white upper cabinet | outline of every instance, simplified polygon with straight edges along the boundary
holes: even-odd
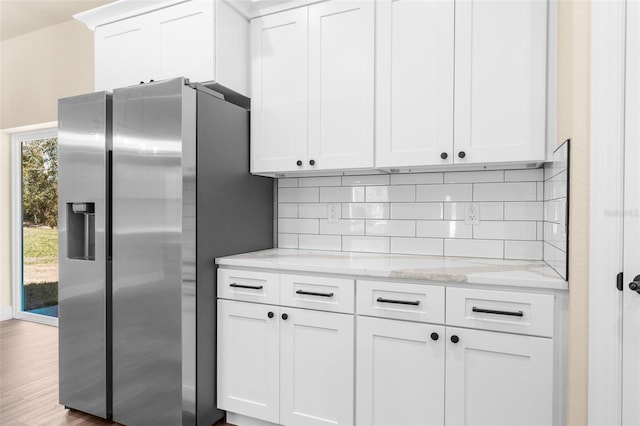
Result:
[[[320,169],[373,168],[374,126],[374,1],[330,1],[309,6],[309,118],[308,169]]]
[[[251,142],[252,172],[268,174],[308,170],[335,170],[373,167],[374,125],[374,2],[334,0],[258,18],[252,21],[252,138]]]
[[[544,161],[546,125],[547,0],[500,1],[496,0],[457,0],[455,11],[455,126],[454,135],[455,163],[476,163]]]
[[[454,73],[454,0],[419,1],[411,0],[381,0],[377,3],[376,28],[377,44],[376,71],[376,167],[401,167],[452,164]]]
[[[151,41],[150,31],[147,16],[138,16],[136,17],[97,27],[95,33],[95,91],[110,90],[117,87],[124,87],[139,83],[145,77],[151,74],[151,53],[149,48]]]
[[[252,67],[252,85],[253,89],[251,123],[251,144],[252,172],[275,172],[299,170],[298,161],[306,163],[307,151],[307,69],[308,47],[307,39],[308,23],[308,9],[301,8],[253,20],[251,24]]]
[[[138,83],[184,76],[194,82],[215,81],[244,95],[249,95],[249,21],[233,9],[223,0],[210,1],[194,0],[170,5],[125,19],[119,14],[110,19],[120,19],[109,23],[109,17],[102,17],[106,22],[97,26],[95,30],[95,90],[108,90]],[[158,3],[158,7],[166,6]]]

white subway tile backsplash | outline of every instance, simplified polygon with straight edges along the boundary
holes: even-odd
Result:
[[[300,234],[304,233],[309,234],[317,234],[319,230],[319,223],[317,219],[304,219],[282,218],[278,218],[278,231],[281,233]]]
[[[543,202],[504,202],[504,219],[509,221],[513,220],[532,221],[543,221]]]
[[[566,198],[562,198],[553,200],[545,201],[544,220],[548,222],[564,223],[566,219]]]
[[[544,169],[541,168],[537,169],[511,170],[505,170],[505,181],[508,182],[517,181],[538,182],[543,180],[544,176]]]
[[[278,179],[278,188],[282,188],[297,187],[298,185],[298,178],[280,178],[282,179]]]
[[[473,225],[467,225],[462,221],[445,221],[427,220],[423,221],[417,221],[416,237],[441,238],[472,238],[473,234]]]
[[[443,219],[443,203],[391,203],[391,219]]]
[[[537,229],[536,222],[530,221],[484,221],[477,225],[473,225],[473,237],[479,239],[520,240],[527,240],[536,241]]]
[[[563,171],[558,174],[550,179],[544,182],[544,200],[552,200],[567,197],[567,172]]]
[[[390,211],[389,203],[344,203],[342,206],[342,217],[348,219],[388,219],[390,216],[389,209]]]
[[[342,250],[352,252],[362,252],[385,253],[390,253],[390,237],[360,236],[342,236]]]
[[[278,203],[278,218],[298,218],[298,203]]]
[[[443,173],[416,173],[414,174],[392,174],[390,177],[390,181],[391,185],[423,184],[443,184]]]
[[[300,218],[306,218],[327,219],[328,213],[328,203],[306,203],[299,205],[298,216]],[[340,209],[341,203],[334,203],[337,207],[338,218],[342,217],[340,213],[341,207]]]
[[[477,203],[479,211],[479,217],[481,221],[486,220],[504,220],[504,203],[500,202],[482,202]],[[444,220],[465,220],[466,206],[470,203],[444,203]]]
[[[504,255],[505,259],[541,260],[543,257],[543,241],[504,241]]]
[[[281,248],[285,248],[298,249],[298,234],[285,234],[279,233],[278,236],[278,247]]]
[[[356,186],[379,185],[389,185],[390,181],[389,175],[366,175],[362,176],[342,176],[342,186]]]
[[[312,249],[412,254],[525,259],[541,259],[544,252],[542,239],[546,235],[542,220],[558,216],[562,212],[544,208],[538,192],[544,190],[543,171],[537,170],[500,170],[330,177],[307,177],[280,179],[278,183],[278,228],[279,247]],[[480,225],[471,226],[464,223],[466,206],[473,202],[479,207]],[[338,223],[328,223],[328,204],[337,205]]]
[[[366,234],[374,236],[387,236],[410,237],[416,237],[416,222],[413,220],[366,220]]]
[[[320,195],[320,202],[365,202],[365,192],[364,187],[319,187]]]
[[[418,185],[416,188],[416,201],[427,201],[431,202],[440,201],[446,202],[457,201],[472,201],[472,184],[444,184],[442,185]]]
[[[342,237],[339,235],[311,235],[301,234],[299,237],[299,249],[322,250],[327,250],[340,251],[342,247]]]
[[[412,185],[401,185],[397,186],[370,186],[366,187],[366,202],[411,202],[415,201],[416,195],[416,187]]]
[[[461,239],[444,239],[444,256],[476,257],[487,258],[503,258],[504,252],[504,241],[500,240]]]
[[[492,182],[504,182],[505,178],[505,172],[502,170],[494,170],[490,171],[474,171],[452,172],[444,172],[444,183],[469,183]]]
[[[543,260],[564,278],[567,279],[567,252],[568,246],[567,225],[568,193],[569,143],[565,142],[555,151],[553,161],[545,164],[544,175],[544,182],[537,185],[544,187],[542,197],[543,201],[543,229],[538,232],[542,233],[543,247]]]
[[[537,201],[537,182],[509,182],[507,183],[483,183],[473,184],[473,201]]]
[[[427,255],[440,256],[444,255],[444,239],[428,238],[417,238],[391,237],[391,253],[404,254]]]
[[[539,201],[544,201],[544,186],[545,186],[544,182],[538,182],[536,188],[536,199]]]
[[[286,188],[278,188],[278,202],[295,202],[299,203],[312,202],[319,202],[319,189],[314,187],[304,188]]]
[[[323,234],[346,235],[364,235],[365,231],[365,220],[348,219],[344,219],[340,220],[336,223],[331,223],[326,219],[324,220],[320,220],[320,233]]]
[[[337,187],[341,186],[341,177],[306,177],[304,178],[299,178],[298,183],[298,187],[315,187],[332,186]]]

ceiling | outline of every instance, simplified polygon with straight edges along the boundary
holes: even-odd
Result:
[[[72,15],[87,10],[92,9],[105,4],[114,2],[113,0],[0,0],[0,41],[2,41],[40,29],[67,21],[72,19]]]

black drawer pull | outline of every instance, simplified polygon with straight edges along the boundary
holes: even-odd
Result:
[[[325,297],[329,298],[334,296],[334,292],[326,293],[314,292],[302,290],[298,290],[297,289],[296,294],[307,295],[318,296]]]
[[[521,311],[514,312],[512,311],[504,311],[487,309],[479,308],[474,306],[472,309],[472,312],[483,313],[502,315],[509,316],[523,317],[523,312]]]
[[[381,297],[377,297],[377,302],[382,303],[387,303],[398,304],[409,305],[418,306],[420,303],[420,301],[406,301],[400,300],[386,299]]]
[[[235,288],[243,288],[248,289],[259,290],[263,289],[263,286],[261,285],[257,286],[245,285],[234,283],[232,283],[228,286]]]

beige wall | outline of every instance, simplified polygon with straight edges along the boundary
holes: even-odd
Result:
[[[60,98],[93,91],[93,33],[85,25],[73,20],[4,41],[0,43],[0,128],[3,132],[0,136],[0,309],[11,305],[11,295],[10,196],[10,129],[25,130],[43,123],[53,122],[57,121],[57,99]]]
[[[589,248],[588,222],[589,196],[590,91],[590,0],[560,0],[558,14],[559,43],[558,48],[558,142],[571,138],[570,236],[569,285],[567,400],[567,425],[583,426],[587,424],[588,324],[588,305],[589,281],[588,270]]]

